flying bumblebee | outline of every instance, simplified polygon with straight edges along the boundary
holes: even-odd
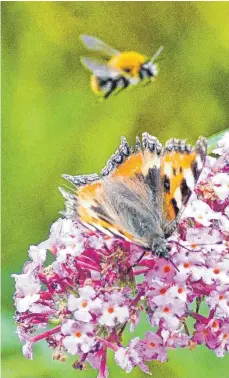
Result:
[[[90,83],[92,91],[97,95],[107,99],[110,95],[119,93],[126,88],[137,84],[144,81],[147,85],[157,76],[158,72],[155,62],[164,47],[159,48],[152,58],[148,58],[141,54],[133,51],[125,52],[121,52],[111,47],[100,40],[94,37],[86,35],[81,35],[80,37],[87,49],[99,53],[101,57],[106,60],[104,64],[101,64],[88,58],[82,58],[81,60],[84,66],[92,72]]]

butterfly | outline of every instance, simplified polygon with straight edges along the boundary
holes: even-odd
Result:
[[[154,80],[158,73],[157,65],[154,63],[163,49],[161,46],[153,57],[149,58],[135,51],[126,51],[120,52],[97,38],[86,35],[81,35],[80,37],[87,49],[99,53],[102,58],[103,56],[103,62],[99,63],[98,61],[83,57],[81,61],[84,66],[92,72],[90,84],[92,90],[96,95],[105,99],[109,97],[114,93],[117,94],[126,88],[143,82],[147,85],[151,83]]]
[[[97,229],[110,236],[118,236],[152,251],[156,256],[169,258],[169,244],[167,240],[173,233],[177,227],[184,209],[195,187],[204,165],[207,151],[207,143],[205,138],[199,137],[194,148],[187,144],[185,140],[175,139],[168,140],[163,148],[156,137],[143,132],[141,141],[137,136],[134,149],[128,145],[126,138],[122,136],[120,146],[107,162],[100,175],[94,174],[75,176],[64,174],[63,177],[78,188],[73,194],[59,188],[66,201],[66,209],[64,215],[73,219],[78,219],[89,228]]]

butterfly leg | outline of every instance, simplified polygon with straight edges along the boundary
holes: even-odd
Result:
[[[141,261],[144,256],[148,251],[146,249],[140,256],[134,264],[133,266],[132,264],[132,266],[128,268],[127,273],[128,274],[132,268],[133,268]]]

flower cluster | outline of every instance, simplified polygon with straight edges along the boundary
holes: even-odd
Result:
[[[77,369],[86,369],[86,362],[99,371],[99,378],[108,377],[106,358],[108,348],[114,351],[114,359],[121,368],[129,372],[136,366],[150,374],[147,362],[152,360],[167,361],[167,352],[169,348],[189,347],[193,348],[200,344],[204,344],[220,357],[229,351],[229,143],[229,133],[220,141],[216,151],[218,158],[209,157],[195,192],[186,209],[177,231],[169,240],[171,247],[170,260],[159,258],[148,252],[138,261],[144,250],[140,247],[121,239],[108,237],[97,231],[91,231],[78,222],[67,219],[60,219],[52,225],[49,239],[36,246],[31,246],[29,250],[30,261],[25,263],[22,274],[12,274],[16,282],[15,298],[17,330],[20,340],[24,343],[23,352],[26,357],[31,358],[33,344],[44,339],[53,350],[53,358],[64,362],[68,354],[77,355],[73,367]],[[133,332],[143,311],[148,315],[149,329],[144,338],[133,338],[128,346],[123,345],[123,332],[127,326]],[[47,265],[46,260],[47,253],[53,254],[53,263]],[[190,317],[194,320],[194,328],[190,329],[187,322]],[[208,310],[203,313],[201,303],[204,301]]]

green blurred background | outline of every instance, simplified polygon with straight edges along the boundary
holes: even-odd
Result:
[[[228,127],[228,86],[229,2],[2,2],[2,148],[3,154],[2,169],[3,173],[2,234],[3,247],[2,252],[2,299],[3,303],[2,332],[3,378],[39,378],[82,377],[95,378],[97,373],[91,370],[81,373],[71,368],[71,359],[64,364],[51,360],[51,353],[42,342],[35,347],[35,361],[26,360],[22,355],[20,344],[15,334],[13,299],[14,284],[9,274],[19,272],[27,256],[28,247],[47,238],[51,223],[58,218],[58,213],[63,207],[63,201],[57,189],[62,182],[61,173],[77,174],[99,172],[108,157],[118,147],[120,135],[125,135],[132,144],[136,134],[147,131],[160,138],[162,142],[171,137],[187,137],[192,143],[200,135],[209,136]],[[82,33],[96,36],[121,50],[136,50],[151,57],[162,44],[164,49],[160,63],[160,75],[155,83],[144,88],[135,88],[100,103],[89,88],[89,74],[80,64],[79,57],[87,53],[77,37]],[[217,359],[211,351],[201,347],[193,351],[185,350],[171,351],[169,364],[152,364],[153,377],[182,378],[200,378],[206,374],[210,378],[229,378],[229,357]],[[110,361],[110,378],[125,377],[125,373]],[[136,335],[143,336],[149,325],[145,319],[136,329]],[[137,368],[130,377],[145,376]],[[131,337],[127,333],[126,340]]]

